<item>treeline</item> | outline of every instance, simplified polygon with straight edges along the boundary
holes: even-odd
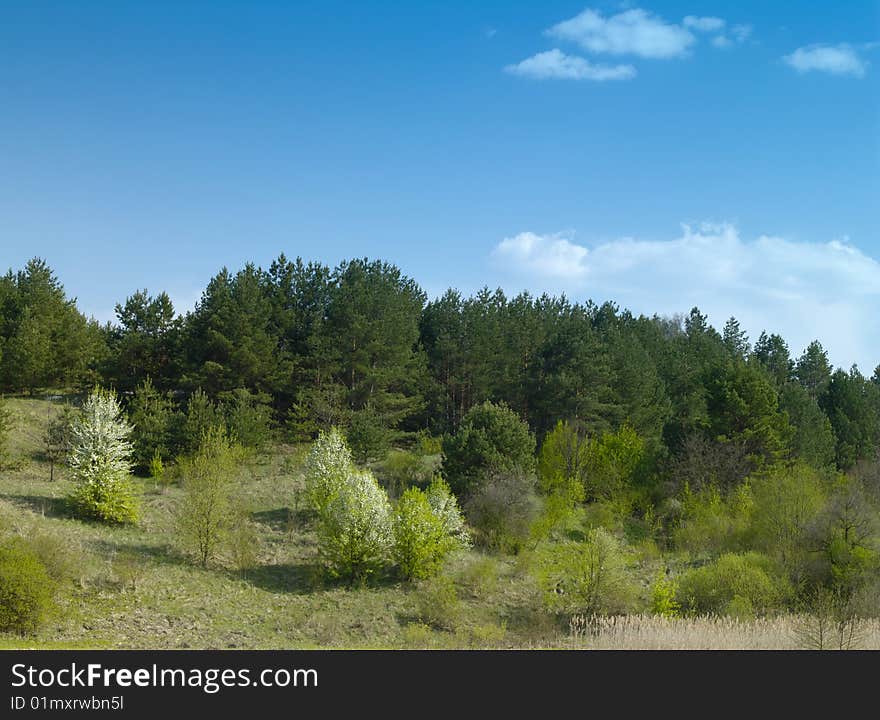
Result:
[[[629,426],[645,444],[658,477],[680,482],[708,476],[729,487],[763,466],[797,458],[816,468],[849,469],[876,456],[880,439],[880,370],[868,379],[856,369],[834,371],[818,341],[796,358],[780,335],[763,333],[752,345],[733,317],[719,334],[696,307],[683,317],[636,316],[612,304],[576,303],[562,297],[516,295],[485,289],[468,298],[452,289],[435,301],[395,266],[381,261],[350,260],[334,268],[281,256],[265,270],[250,263],[236,273],[224,269],[211,279],[194,311],[179,316],[166,293],[136,292],[116,307],[117,321],[104,325],[85,319],[44,260],[34,259],[23,269],[0,278],[0,384],[4,392],[36,392],[50,387],[103,385],[117,389],[128,403],[160,404],[184,426],[193,397],[203,410],[238,417],[244,433],[249,422],[270,423],[285,439],[306,440],[332,425],[347,429],[354,449],[366,457],[422,430],[434,435],[455,433],[469,410],[488,400],[507,405],[528,424],[540,442],[560,419],[574,423],[588,437]]]

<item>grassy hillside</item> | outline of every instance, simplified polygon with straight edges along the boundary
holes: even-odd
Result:
[[[554,616],[543,611],[541,594],[528,567],[528,553],[516,557],[469,551],[456,554],[441,578],[414,586],[389,575],[355,587],[329,580],[319,566],[313,524],[301,506],[303,446],[280,445],[244,463],[237,479],[239,496],[256,538],[257,564],[243,573],[219,565],[203,569],[182,554],[175,537],[173,512],[182,492],[174,482],[164,490],[145,479],[136,480],[142,499],[142,518],[137,526],[108,526],[70,518],[64,499],[73,486],[63,465],[57,469],[52,483],[41,440],[49,417],[59,411],[61,399],[10,398],[6,401],[15,418],[11,447],[18,467],[0,472],[0,534],[27,536],[63,575],[53,618],[34,636],[0,635],[0,647],[77,648],[484,648],[488,647],[689,648],[780,648],[809,646],[810,621],[789,616],[743,622],[728,618],[666,619],[641,615],[591,622]],[[631,572],[641,579],[643,597],[661,562],[649,543],[633,558]],[[866,620],[858,626],[856,640],[859,647],[880,648],[880,624]],[[576,521],[575,534],[591,524],[586,510]]]

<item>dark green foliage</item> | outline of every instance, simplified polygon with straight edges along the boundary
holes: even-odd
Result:
[[[237,389],[220,394],[220,412],[225,418],[226,425],[231,439],[243,447],[258,450],[262,449],[271,438],[271,420],[270,395],[253,393],[244,388]]]
[[[854,366],[848,373],[840,369],[833,374],[825,392],[818,402],[829,418],[836,438],[836,461],[839,468],[844,469],[852,468],[859,460],[873,457],[880,443],[880,387],[865,378]]]
[[[383,458],[389,450],[394,433],[384,425],[382,417],[370,408],[352,413],[346,437],[353,456],[357,463],[364,465],[371,461]]]
[[[198,449],[202,439],[208,430],[223,423],[222,414],[215,404],[200,387],[189,398],[180,428],[179,439],[179,446],[184,453],[191,453]]]
[[[4,542],[0,547],[0,631],[18,633],[23,635],[37,630],[46,618],[53,605],[54,584],[45,566],[39,558],[22,539],[12,539]]]
[[[830,421],[808,389],[797,383],[787,383],[779,392],[780,410],[788,415],[792,430],[790,445],[792,456],[801,460],[817,468],[831,467],[835,460],[836,440]]]
[[[534,469],[535,440],[528,427],[510,408],[503,404],[495,404],[488,401],[472,408],[465,416],[457,433],[445,437],[443,443],[443,471],[456,495],[466,495],[490,470],[505,473],[517,468],[530,474]]]
[[[176,418],[173,403],[169,395],[161,392],[154,387],[151,379],[147,377],[136,389],[129,408],[129,415],[133,430],[131,437],[133,448],[133,457],[136,468],[143,472],[148,469],[152,458],[157,454],[164,459],[172,455],[172,435]]]

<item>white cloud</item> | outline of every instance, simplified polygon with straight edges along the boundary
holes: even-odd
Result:
[[[527,270],[539,277],[554,279],[570,280],[579,278],[584,270],[583,264],[589,252],[586,248],[575,244],[562,235],[541,235],[530,232],[523,232],[513,237],[503,239],[492,252],[493,259],[501,265]]]
[[[799,48],[789,55],[783,57],[783,61],[801,73],[812,71],[819,71],[837,75],[848,75],[856,77],[863,77],[866,72],[868,63],[861,58],[853,47],[847,44],[842,44],[835,46],[817,44]]]
[[[517,75],[537,79],[558,79],[602,81],[611,80],[629,79],[635,77],[636,69],[631,65],[616,65],[612,66],[592,63],[582,57],[567,55],[556,48],[545,52],[539,53],[516,64],[505,67],[506,72]]]
[[[711,32],[721,30],[725,25],[725,20],[717,17],[701,17],[688,15],[684,18],[682,24],[685,26],[701,32]]]
[[[490,255],[495,267],[520,290],[563,292],[580,299],[613,300],[637,313],[672,315],[699,306],[719,329],[730,315],[735,315],[754,340],[762,330],[783,334],[794,354],[799,354],[810,340],[819,338],[837,365],[846,367],[855,362],[869,375],[880,361],[880,316],[874,311],[880,298],[880,264],[843,239],[820,244],[763,235],[751,240],[742,239],[736,227],[727,223],[684,228],[680,237],[662,242],[623,238],[585,247],[564,236],[523,233],[499,242]]]
[[[577,43],[586,50],[596,53],[605,53],[617,55],[630,54],[647,58],[671,58],[684,56],[697,38],[686,28],[668,21],[637,7],[606,18],[597,11],[589,9],[548,29],[546,33],[552,37]]]
[[[729,47],[733,44],[731,40],[725,35],[718,35],[711,40],[712,44],[716,47],[721,48],[725,48]]]

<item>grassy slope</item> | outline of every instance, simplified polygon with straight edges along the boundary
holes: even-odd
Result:
[[[326,583],[318,572],[314,535],[308,523],[295,510],[302,448],[283,446],[243,467],[239,487],[260,535],[259,565],[245,576],[222,568],[198,568],[179,555],[173,540],[172,511],[180,490],[175,486],[162,495],[147,481],[139,481],[143,495],[143,518],[137,527],[110,527],[78,521],[65,515],[63,499],[72,487],[63,467],[56,471],[56,482],[49,482],[49,469],[39,447],[48,412],[57,412],[57,405],[41,399],[11,398],[6,401],[14,413],[13,454],[23,460],[21,469],[0,471],[0,532],[49,536],[58,539],[72,556],[74,579],[64,585],[59,595],[59,613],[35,638],[0,635],[0,647],[217,648],[256,648],[541,645],[560,643],[565,632],[536,613],[536,590],[511,560],[487,559],[474,552],[456,558],[451,569],[461,602],[448,629],[429,629],[418,622],[419,591],[390,578],[377,580],[367,587],[351,588]]]

